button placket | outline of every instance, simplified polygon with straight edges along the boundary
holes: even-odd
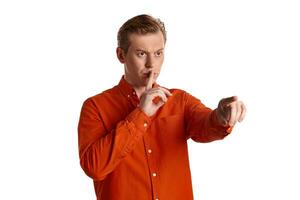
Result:
[[[153,152],[153,150],[151,146],[150,138],[151,134],[146,134],[143,139],[144,139],[144,141],[145,147],[144,145],[146,156],[147,158],[150,175],[151,183],[153,190],[152,189],[153,199],[154,200],[158,199],[158,173],[157,171],[155,162],[156,162]],[[144,128],[150,128],[147,126],[149,126],[147,122],[144,122]]]

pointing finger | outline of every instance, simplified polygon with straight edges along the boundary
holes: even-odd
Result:
[[[246,114],[246,105],[245,107],[244,103],[241,104],[242,110],[242,112],[240,117],[239,122],[242,122]]]
[[[231,105],[230,107],[232,108],[230,109],[231,111],[229,123],[230,126],[233,126],[235,124],[236,120],[236,116],[237,110],[235,105]]]
[[[237,96],[233,96],[231,97],[225,98],[221,100],[223,106],[225,106],[235,101],[237,101],[238,97]]]
[[[237,101],[236,105],[235,103],[236,109],[236,117],[235,122],[239,121],[240,118],[242,113],[242,105],[240,104],[243,104],[239,101]]]

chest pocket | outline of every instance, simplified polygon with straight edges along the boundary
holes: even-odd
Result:
[[[157,135],[161,141],[168,141],[168,143],[172,142],[173,143],[181,142],[184,140],[186,140],[185,132],[185,128],[183,115],[179,115],[172,115],[159,118],[156,119],[154,124],[155,132],[159,135]]]

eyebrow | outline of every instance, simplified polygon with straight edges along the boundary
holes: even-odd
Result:
[[[137,48],[139,49],[136,49],[136,51],[141,51],[149,53],[148,51],[141,49]],[[163,48],[159,49],[154,52],[160,51],[165,49]]]

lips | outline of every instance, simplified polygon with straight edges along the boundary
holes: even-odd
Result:
[[[145,73],[143,73],[143,76],[149,78],[147,77],[151,77],[150,76],[151,71]],[[159,73],[154,72],[154,76],[155,78],[158,74]]]
[[[150,72],[146,72],[148,73],[143,73],[143,76],[148,78],[149,76],[150,78]]]
[[[149,72],[144,75],[148,78],[149,78],[151,73],[152,72]]]

